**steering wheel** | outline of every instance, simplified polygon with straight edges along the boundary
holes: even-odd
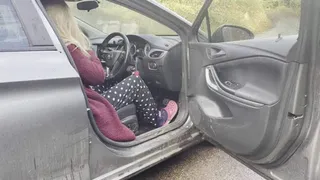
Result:
[[[130,51],[130,43],[126,35],[123,34],[119,32],[114,32],[116,33],[112,33],[105,38],[101,45],[100,51],[97,52],[98,56],[102,61],[103,66],[108,67],[110,70],[109,74],[106,78],[107,80],[110,79],[116,79],[121,78],[121,76],[126,70],[126,69],[128,62]],[[121,37],[123,41],[122,46],[120,49],[116,48],[117,49],[113,49],[109,47],[108,46],[110,40],[117,36]]]

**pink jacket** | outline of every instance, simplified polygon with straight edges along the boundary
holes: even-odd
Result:
[[[92,111],[98,127],[102,134],[108,138],[115,141],[131,141],[135,139],[135,136],[133,132],[121,123],[117,113],[111,104],[102,96],[90,88],[89,86],[93,86],[98,85],[104,83],[105,77],[105,73],[100,61],[93,51],[87,51],[92,56],[88,57],[81,52],[82,51],[72,44],[68,45],[68,49],[74,61],[77,68],[82,81],[85,87],[85,91],[88,98],[90,108]]]

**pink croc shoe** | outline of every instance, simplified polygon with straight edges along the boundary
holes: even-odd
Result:
[[[178,110],[178,106],[176,102],[171,100],[167,103],[167,104],[165,108],[164,108],[159,111],[158,121],[158,125],[159,127],[163,126],[168,125],[175,116],[177,114]]]

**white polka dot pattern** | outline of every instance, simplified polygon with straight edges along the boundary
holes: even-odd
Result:
[[[157,121],[159,112],[156,104],[148,88],[144,82],[140,77],[141,76],[131,75],[123,80],[122,82],[118,83],[114,83],[106,82],[102,85],[99,85],[91,88],[106,98],[113,106],[117,110],[130,104],[134,103],[136,106],[137,114],[141,120],[158,128],[161,125]]]

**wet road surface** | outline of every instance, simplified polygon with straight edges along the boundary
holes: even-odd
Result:
[[[261,176],[257,174],[227,154],[222,151],[215,148],[207,143],[203,143],[190,149],[142,173],[135,177],[131,178],[131,180],[265,180]]]

